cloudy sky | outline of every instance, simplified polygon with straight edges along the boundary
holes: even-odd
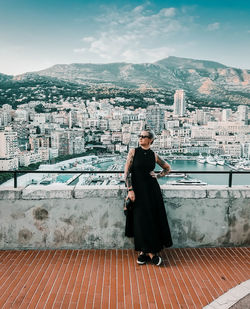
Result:
[[[16,74],[43,69],[58,63],[92,63],[131,62],[135,63],[152,62],[171,56],[217,61],[226,65],[250,70],[250,1],[244,0],[199,0],[131,1],[63,0],[0,0],[0,72],[7,74]]]

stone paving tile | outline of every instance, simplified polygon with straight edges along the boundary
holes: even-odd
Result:
[[[249,288],[250,270],[250,248],[243,247],[239,248],[176,248],[166,249],[162,251],[163,264],[159,267],[149,264],[140,266],[136,263],[137,253],[132,250],[52,250],[0,251],[0,309],[17,308],[114,308],[165,308],[169,309],[182,308],[203,308],[207,306],[211,308],[216,305],[226,308],[227,303],[233,304],[238,297],[244,296]]]

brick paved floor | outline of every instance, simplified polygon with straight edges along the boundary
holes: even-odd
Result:
[[[55,250],[37,251],[33,250],[23,251],[0,251],[0,308],[50,308],[169,308],[201,308],[209,303],[233,287],[250,278],[250,248],[196,248],[176,249],[172,248],[162,251],[163,265],[159,267],[149,264],[140,266],[136,264],[137,253],[132,250]]]

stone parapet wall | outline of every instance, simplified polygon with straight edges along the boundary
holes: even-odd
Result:
[[[71,186],[57,185],[37,186],[16,189],[4,187],[0,189],[0,249],[23,249],[27,248],[38,249],[71,248],[133,248],[133,239],[126,238],[124,235],[125,217],[123,213],[123,201],[126,194],[125,188],[121,186]],[[170,227],[175,247],[231,246],[250,246],[250,186],[235,186],[231,188],[223,186],[185,186],[177,187],[162,185],[162,190]]]

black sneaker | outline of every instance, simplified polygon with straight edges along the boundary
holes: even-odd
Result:
[[[162,261],[161,257],[160,257],[156,255],[154,255],[151,260],[151,261],[154,265],[159,266],[162,262]]]
[[[147,262],[149,258],[149,256],[144,253],[143,253],[139,255],[137,259],[137,263],[141,265],[145,264]]]

